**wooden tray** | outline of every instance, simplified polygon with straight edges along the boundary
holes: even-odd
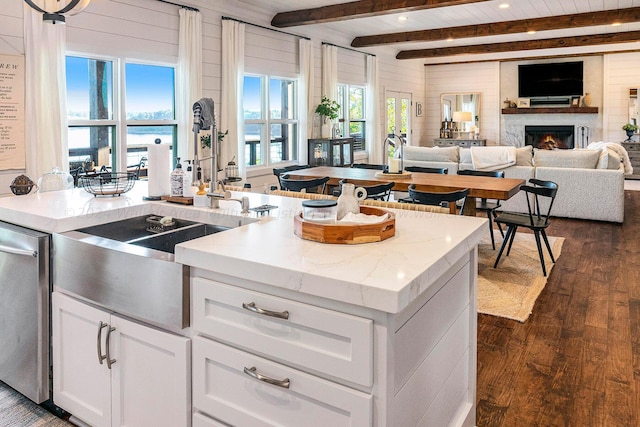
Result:
[[[171,203],[177,203],[187,205],[192,205],[194,202],[193,197],[187,197],[173,196],[163,195],[160,199]]]
[[[412,175],[412,173],[404,171],[402,173],[398,173],[380,172],[376,172],[375,177],[382,178],[386,178],[384,177],[391,178],[401,178],[399,179],[406,178],[410,178]]]
[[[380,223],[372,224],[325,224],[303,220],[301,212],[294,217],[294,233],[302,239],[314,241],[322,243],[339,244],[356,244],[377,242],[385,240],[395,235],[395,214],[386,210],[378,208],[366,206],[360,206],[360,212],[365,214],[381,216],[385,214],[389,215],[388,219]]]

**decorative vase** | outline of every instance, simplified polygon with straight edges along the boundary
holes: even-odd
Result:
[[[354,184],[344,183],[342,186],[342,190],[337,202],[338,203],[337,210],[337,219],[339,220],[349,213],[357,214],[360,213],[360,207],[359,202],[367,198],[367,193],[365,189],[361,187],[356,188]]]
[[[330,120],[326,116],[322,116],[321,119],[321,138],[326,139],[330,138],[331,137],[332,129],[332,125]]]
[[[582,101],[582,107],[587,107],[591,106],[591,97],[590,93],[586,93],[583,98]]]
[[[635,132],[632,130],[626,130],[627,140],[624,142],[631,142]]]

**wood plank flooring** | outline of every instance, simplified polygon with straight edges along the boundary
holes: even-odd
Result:
[[[566,237],[562,253],[550,275],[547,285],[540,296],[529,319],[523,323],[486,315],[478,315],[478,348],[477,423],[478,427],[573,426],[599,426],[614,427],[640,426],[640,191],[625,191],[625,221],[623,225],[610,223],[554,218],[547,235]]]

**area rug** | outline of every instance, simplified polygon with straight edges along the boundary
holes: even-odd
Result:
[[[69,427],[71,424],[55,416],[43,408],[31,401],[2,382],[0,382],[0,426],[5,427]]]
[[[543,276],[534,235],[522,232],[517,232],[510,255],[506,257],[506,248],[497,269],[493,267],[501,243],[500,235],[496,230],[496,250],[492,249],[489,236],[482,240],[478,249],[478,312],[525,322],[531,313],[536,300],[547,283],[547,279],[554,265],[551,260],[545,247],[543,250],[547,272],[547,277]],[[564,239],[559,237],[548,237],[556,262],[560,256]]]

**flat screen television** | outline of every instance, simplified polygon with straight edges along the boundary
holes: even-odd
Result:
[[[536,97],[573,96],[583,95],[583,61],[573,62],[550,63],[518,65],[518,89],[519,97],[531,98]]]

